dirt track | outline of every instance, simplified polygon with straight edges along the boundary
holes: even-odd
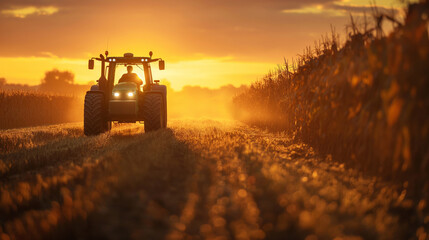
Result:
[[[416,214],[410,207],[411,203],[404,199],[405,193],[398,192],[378,179],[365,177],[327,158],[322,159],[307,146],[292,141],[286,135],[269,133],[234,122],[176,120],[169,123],[169,129],[145,134],[142,125],[118,125],[109,133],[94,137],[83,137],[81,124],[69,124],[0,132],[0,171],[1,175],[0,206],[1,239],[36,239],[40,238],[67,239],[332,239],[401,239],[417,234],[413,224]]]

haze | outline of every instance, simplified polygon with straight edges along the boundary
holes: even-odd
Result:
[[[0,77],[6,78],[7,82],[34,85],[39,84],[44,72],[54,68],[71,71],[75,73],[77,83],[85,83],[98,79],[99,71],[87,71],[87,59],[108,49],[111,56],[118,56],[126,52],[132,52],[136,55],[147,55],[151,49],[154,53],[154,57],[161,57],[166,60],[166,71],[154,73],[156,78],[169,81],[174,89],[180,89],[186,85],[197,85],[205,87],[215,88],[228,84],[238,85],[250,83],[275,68],[277,63],[283,62],[283,58],[289,59],[300,53],[308,45],[313,45],[315,39],[331,31],[330,24],[334,26],[339,34],[343,34],[345,27],[349,20],[349,12],[359,17],[365,10],[369,16],[371,12],[369,0],[309,0],[291,1],[277,0],[199,1],[195,0],[175,1],[145,1],[137,0],[125,1],[97,0],[93,1],[73,0],[56,1],[52,0],[21,0],[9,1],[1,0],[0,5]],[[375,3],[383,9],[396,9],[401,6],[400,2],[384,0]]]

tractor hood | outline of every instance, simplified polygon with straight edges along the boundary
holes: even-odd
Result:
[[[121,82],[123,83],[119,83],[114,86],[113,91],[133,91],[137,90],[137,85],[135,83],[129,82]]]

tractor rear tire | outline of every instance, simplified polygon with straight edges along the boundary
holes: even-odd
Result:
[[[154,131],[164,127],[165,118],[164,109],[163,110],[164,105],[161,94],[146,94],[144,97],[143,109],[144,119],[144,126],[145,132]]]
[[[93,135],[97,135],[107,131],[111,129],[111,122],[107,121],[106,110],[104,95],[102,92],[88,92],[85,96],[84,111],[84,134],[88,136]]]

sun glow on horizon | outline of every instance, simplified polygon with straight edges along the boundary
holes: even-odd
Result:
[[[237,86],[249,84],[261,77],[268,71],[275,68],[276,64],[263,62],[256,62],[236,61],[228,56],[223,58],[206,58],[195,60],[186,60],[175,62],[170,62],[166,58],[166,69],[161,72],[158,68],[158,63],[151,63],[153,79],[156,79],[169,82],[174,90],[179,90],[188,85],[215,88],[230,84]],[[12,83],[34,85],[38,85],[46,72],[55,68],[64,71],[71,71],[75,76],[75,83],[80,84],[85,84],[96,81],[100,76],[100,62],[96,63],[93,71],[87,68],[87,59],[72,59],[53,57],[20,57],[14,58],[0,57],[0,66],[9,71],[0,71],[0,77],[5,77],[8,83]],[[120,77],[124,73],[126,73],[126,69],[118,67],[116,70],[116,78]],[[134,72],[144,79],[140,69],[135,67]]]
[[[157,63],[152,64],[153,78],[164,82],[168,81],[174,89],[179,90],[187,85],[215,88],[230,84],[237,86],[250,83],[263,77],[285,59],[290,60],[308,46],[312,46],[322,35],[330,32],[333,26],[340,30],[350,20],[348,11],[358,14],[362,10],[368,9],[368,0],[298,1],[280,1],[273,5],[270,1],[228,2],[218,2],[187,0],[176,6],[168,1],[134,1],[132,5],[117,1],[107,1],[99,2],[78,0],[72,1],[38,1],[34,2],[5,0],[0,5],[0,29],[4,34],[0,36],[0,78],[5,78],[8,84],[39,85],[46,72],[55,69],[72,72],[75,76],[75,83],[84,84],[97,80],[100,76],[100,63],[96,63],[95,70],[87,70],[88,59],[99,54],[98,50],[110,50],[110,56],[121,56],[125,52],[132,52],[137,56],[146,56],[149,51],[154,51],[154,58],[162,57],[166,62],[166,71],[159,71]],[[376,3],[383,7],[395,6],[397,0],[380,0]],[[157,19],[147,24],[143,21],[147,19]]]

